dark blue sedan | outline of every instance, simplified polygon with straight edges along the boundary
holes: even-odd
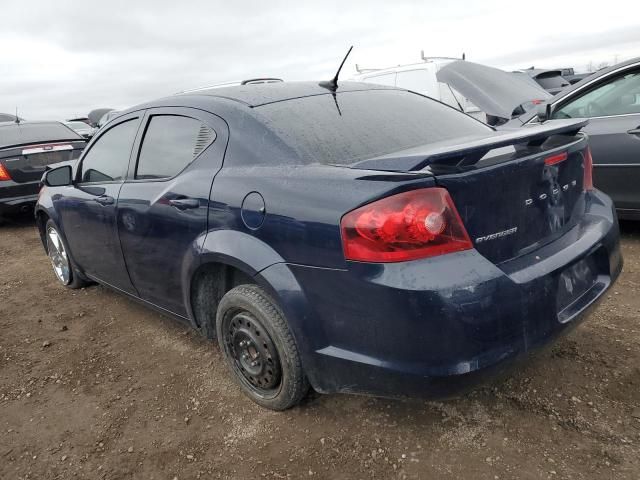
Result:
[[[47,171],[36,211],[38,228],[59,282],[74,289],[97,281],[191,325],[208,338],[217,338],[228,366],[245,393],[260,405],[280,411],[298,403],[311,387],[320,392],[442,396],[452,394],[576,325],[618,277],[622,266],[616,213],[609,198],[593,188],[591,156],[581,120],[556,120],[510,132],[498,132],[444,104],[406,90],[345,82],[336,89],[307,82],[251,85],[203,90],[162,99],[126,111],[102,128],[77,162]]]

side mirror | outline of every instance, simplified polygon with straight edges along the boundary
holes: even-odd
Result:
[[[42,181],[46,186],[52,187],[67,186],[72,184],[72,169],[70,165],[66,165],[60,167],[49,170],[44,173]]]
[[[539,104],[537,107],[537,115],[539,122],[543,123],[544,122],[550,119],[552,115],[552,108],[551,104],[547,103],[542,103],[544,104]]]

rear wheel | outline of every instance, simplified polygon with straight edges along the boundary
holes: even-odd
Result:
[[[284,410],[298,404],[308,391],[309,385],[303,371],[297,347],[283,315],[270,297],[257,285],[241,285],[228,292],[220,302],[217,313],[216,327],[218,341],[226,362],[245,394],[261,406],[274,410]]]
[[[52,265],[55,276],[61,284],[71,289],[77,289],[89,285],[88,281],[84,280],[74,267],[73,262],[68,254],[68,249],[57,228],[52,220],[48,220],[45,229],[45,236],[47,248],[47,252]]]

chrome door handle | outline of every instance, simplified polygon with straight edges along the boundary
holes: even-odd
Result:
[[[194,209],[199,207],[200,203],[198,199],[190,198],[184,198],[182,199],[173,199],[169,200],[169,205],[170,205],[180,210]]]
[[[103,195],[98,197],[94,198],[94,201],[104,206],[111,205],[115,204],[115,200],[112,196]]]

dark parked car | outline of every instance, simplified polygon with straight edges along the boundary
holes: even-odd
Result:
[[[95,127],[98,127],[99,122],[104,115],[109,112],[114,110],[111,108],[99,108],[93,110],[89,112],[87,116],[90,124]]]
[[[223,356],[244,392],[260,405],[280,410],[299,403],[310,385],[319,392],[446,395],[468,386],[508,361],[549,342],[578,323],[618,277],[622,264],[616,215],[609,198],[591,186],[591,159],[582,121],[563,120],[501,133],[448,106],[404,89],[346,82],[335,88],[326,83],[293,82],[211,89],[167,98],[128,110],[99,131],[76,164],[47,171],[37,207],[37,223],[58,280],[73,289],[95,280],[181,320],[210,338],[217,337]]]
[[[16,120],[23,121],[25,120],[20,118],[19,118],[12,114],[0,113],[0,123],[9,122],[15,122]]]
[[[594,165],[594,182],[597,187],[612,197],[620,218],[640,220],[640,58],[636,58],[596,72],[549,100],[551,119],[590,119],[584,130],[589,136]],[[536,113],[530,112],[528,122],[536,122]]]
[[[585,73],[575,73],[574,68],[562,68],[557,70],[559,70],[563,78],[566,80],[572,85],[591,75],[591,72]]]
[[[537,82],[540,86],[553,95],[557,94],[570,85],[569,81],[562,76],[562,70],[556,70],[534,69],[527,69],[521,71],[527,74]]]
[[[114,110],[110,110],[103,115],[97,123],[96,127],[99,129],[101,128],[112,119],[119,115],[122,112]]]
[[[68,121],[63,123],[64,124],[86,139],[90,139],[95,133],[96,129],[84,122],[80,121]]]
[[[76,118],[72,118],[67,120],[67,122],[82,122],[88,125],[91,125],[91,123],[88,117],[78,117]]]
[[[32,209],[37,198],[40,180],[45,170],[49,165],[79,157],[87,142],[72,130],[57,122],[34,122],[12,123],[0,123],[0,217],[12,213]]]

